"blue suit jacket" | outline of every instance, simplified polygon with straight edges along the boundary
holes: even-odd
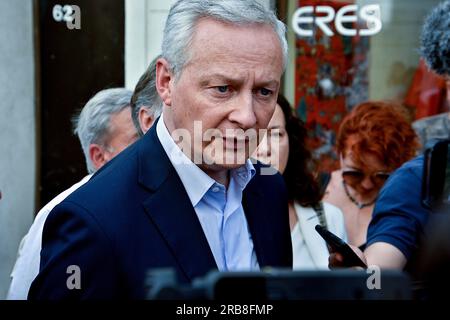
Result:
[[[30,288],[29,299],[98,299],[121,298],[142,299],[146,297],[145,280],[148,269],[167,267],[175,269],[179,282],[189,282],[217,267],[202,228],[183,185],[157,137],[155,125],[144,137],[124,151],[92,177],[90,181],[72,194],[51,211],[44,226],[40,272]],[[260,266],[292,267],[292,259],[286,190],[281,175],[263,176],[259,174],[261,166],[256,164],[256,174],[244,191],[243,204],[258,261]],[[68,290],[67,281],[74,273],[67,268],[73,264],[80,268],[81,289]]]

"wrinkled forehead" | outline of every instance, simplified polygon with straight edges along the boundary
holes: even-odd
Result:
[[[220,57],[230,53],[239,54],[254,54],[258,53],[267,57],[272,57],[277,60],[272,63],[279,63],[283,64],[283,52],[282,45],[275,30],[268,24],[255,23],[243,24],[234,24],[217,20],[210,18],[200,18],[196,24],[188,48],[188,60],[203,54],[213,53],[217,56]]]

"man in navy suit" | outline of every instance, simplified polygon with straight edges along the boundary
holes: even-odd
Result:
[[[284,25],[273,14],[255,1],[225,0],[179,0],[172,6],[165,27],[162,46],[162,56],[156,63],[156,87],[164,105],[162,115],[147,134],[95,174],[90,182],[66,199],[51,212],[44,228],[40,273],[33,283],[29,293],[30,299],[97,299],[122,298],[141,299],[146,297],[145,278],[149,269],[173,267],[180,282],[187,283],[211,270],[259,270],[264,267],[292,267],[292,259],[286,191],[280,174],[266,176],[260,164],[249,160],[274,111],[282,73],[286,64],[287,48]]]

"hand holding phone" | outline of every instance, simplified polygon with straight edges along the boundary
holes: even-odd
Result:
[[[317,224],[315,227],[316,230],[331,248],[335,252],[339,253],[344,257],[343,263],[345,267],[352,267],[357,266],[361,267],[365,269],[368,267],[360,258],[351,248],[348,244],[337,236],[332,233],[322,226]]]

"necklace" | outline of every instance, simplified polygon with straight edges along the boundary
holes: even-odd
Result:
[[[356,200],[350,193],[348,189],[347,185],[343,179],[342,182],[345,192],[347,196],[351,201],[352,202],[360,209],[367,207],[375,203],[376,199],[376,198],[372,201],[368,203],[361,203]]]

